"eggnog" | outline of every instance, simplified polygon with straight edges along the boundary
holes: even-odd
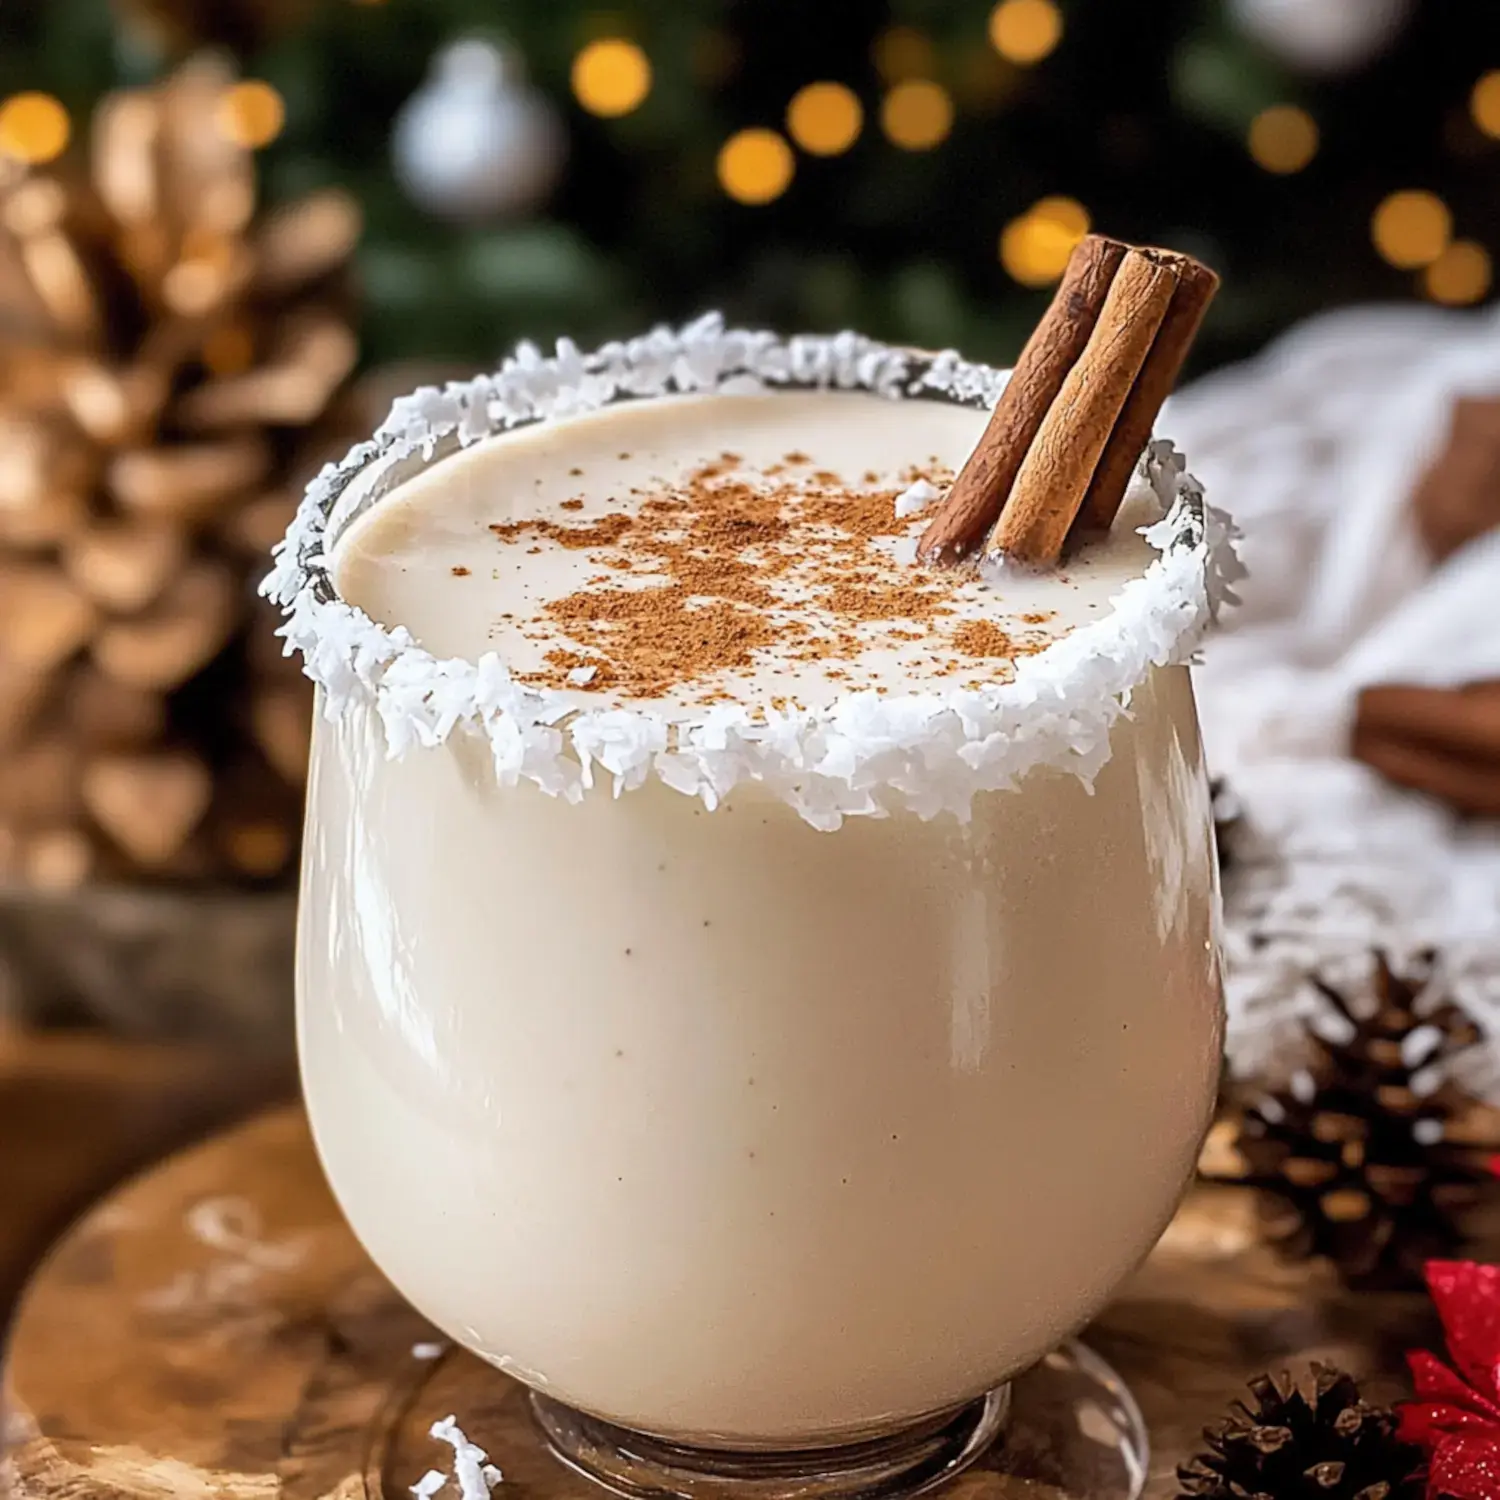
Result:
[[[327,559],[334,594],[381,626],[381,651],[354,651],[313,745],[298,982],[302,1070],[319,1149],[351,1226],[399,1290],[458,1342],[547,1395],[615,1423],[698,1445],[784,1448],[850,1442],[962,1404],[1026,1368],[1089,1318],[1156,1240],[1187,1181],[1212,1108],[1220,1056],[1214,876],[1203,766],[1187,668],[1147,658],[1118,693],[1114,641],[1134,631],[1113,601],[1157,556],[1127,518],[1049,575],[924,570],[912,561],[925,500],[942,489],[983,430],[985,411],[938,400],[885,401],[865,391],[703,392],[631,401],[502,432],[432,463],[407,457],[374,503],[351,484]],[[1094,737],[1058,682],[1095,680],[1103,728]]]

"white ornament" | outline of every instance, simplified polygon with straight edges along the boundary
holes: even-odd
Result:
[[[1231,0],[1231,10],[1240,29],[1289,65],[1313,73],[1336,74],[1353,70],[1380,54],[1404,24],[1411,10],[1411,0]]]
[[[486,40],[470,38],[449,45],[436,56],[428,79],[398,113],[392,137],[395,173],[414,201],[434,213],[452,219],[483,221],[533,210],[547,195],[559,175],[565,155],[564,132],[556,113],[545,97],[527,85],[519,56]]]

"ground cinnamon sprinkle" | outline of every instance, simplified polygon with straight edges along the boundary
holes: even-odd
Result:
[[[991,621],[968,620],[963,622],[954,630],[951,639],[955,648],[967,655],[979,657],[1009,657],[1013,652],[1013,639],[1003,630]]]
[[[977,657],[997,657],[1012,658],[1036,653],[1051,643],[1045,638],[1012,636],[991,620],[966,620],[955,628],[950,638],[952,646],[964,654]]]
[[[488,529],[502,540],[512,540],[528,535],[543,537],[571,550],[577,550],[614,545],[635,524],[633,518],[623,514],[611,514],[594,523],[581,526],[566,526],[540,519],[532,519],[492,524]]]
[[[861,621],[892,620],[922,621],[952,612],[944,602],[946,591],[915,586],[867,586],[857,583],[837,582],[822,595],[822,602],[838,615]]]
[[[925,641],[969,657],[1008,658],[1031,649],[988,620],[962,620],[951,629],[944,623],[965,575],[900,563],[900,575],[892,574],[897,538],[906,546],[918,521],[894,514],[899,487],[871,488],[879,476],[868,473],[863,488],[847,485],[831,470],[806,471],[813,461],[801,451],[785,454],[784,464],[804,470],[799,476],[775,477],[781,465],[747,476],[740,455],[726,452],[696,468],[681,482],[634,499],[631,514],[616,512],[575,520],[529,519],[494,524],[489,529],[503,543],[529,542],[528,554],[554,547],[592,553],[583,588],[538,603],[519,629],[541,648],[539,669],[518,675],[530,684],[556,689],[579,685],[569,677],[591,668],[586,687],[647,699],[692,686],[701,703],[726,699],[722,674],[750,669],[774,650],[780,661],[828,663],[821,674],[833,682],[859,684],[858,661],[874,645]],[[903,484],[918,476],[939,485],[953,476],[936,464],[902,473]],[[964,670],[950,657],[934,659],[936,676]],[[584,499],[559,502],[568,513],[587,509]],[[999,681],[1000,663],[983,669]]]

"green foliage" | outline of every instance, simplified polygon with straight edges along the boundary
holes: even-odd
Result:
[[[1042,196],[1064,193],[1086,204],[1097,226],[1128,238],[1177,244],[1210,258],[1228,281],[1200,345],[1199,366],[1249,351],[1291,320],[1340,301],[1414,295],[1416,282],[1376,258],[1366,229],[1373,206],[1395,187],[1432,187],[1453,206],[1460,233],[1500,249],[1493,175],[1500,152],[1468,123],[1464,102],[1477,74],[1500,63],[1500,8],[1422,5],[1390,54],[1346,80],[1300,79],[1234,29],[1220,0],[1062,0],[1067,28],[1057,52],[1032,69],[1001,63],[986,38],[991,0],[505,0],[305,0],[306,19],[242,53],[244,71],[270,80],[286,97],[287,129],[263,155],[266,194],[277,199],[326,181],[347,184],[365,204],[365,351],[370,362],[417,355],[489,360],[520,335],[590,340],[719,305],[737,317],[787,326],[860,326],[875,334],[999,358],[1013,354],[1047,296],[1011,282],[995,254],[1002,227]],[[411,205],[393,177],[389,124],[446,41],[497,30],[525,56],[533,79],[564,116],[571,147],[567,177],[535,220],[475,228],[447,224]],[[105,90],[166,68],[130,16],[153,0],[50,0],[0,0],[0,92],[47,87],[80,116]],[[826,161],[798,153],[796,178],[783,198],[756,209],[729,202],[715,180],[716,151],[736,128],[780,124],[792,93],[816,77],[846,81],[865,103],[866,129],[849,153]],[[902,152],[882,137],[872,43],[893,22],[921,28],[932,40],[936,75],[958,101],[954,133],[933,152]],[[568,71],[579,46],[601,34],[631,35],[651,57],[655,86],[640,109],[619,121],[593,119],[571,102]],[[1249,119],[1271,102],[1299,102],[1319,120],[1323,149],[1304,173],[1274,178],[1255,166],[1244,147]]]

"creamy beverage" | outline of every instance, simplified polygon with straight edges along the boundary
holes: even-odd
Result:
[[[469,658],[496,650],[521,680],[562,690],[586,686],[590,699],[647,699],[674,718],[726,700],[761,707],[825,707],[850,691],[982,686],[1009,678],[1013,663],[1108,610],[1110,598],[1155,555],[1127,523],[1083,551],[1061,576],[1017,574],[1004,579],[913,566],[916,540],[928,518],[916,505],[946,485],[983,426],[983,413],[928,401],[894,406],[851,392],[809,392],[798,396],[691,395],[614,408],[587,419],[507,433],[419,475],[340,540],[333,573],[340,595],[387,625],[405,625],[434,656]]]
[[[702,389],[550,416],[437,458],[394,444],[329,498],[328,593],[302,595],[301,639],[330,706],[314,737],[298,975],[300,1048],[319,1151],[350,1224],[393,1283],[452,1338],[549,1396],[616,1423],[697,1444],[790,1447],[848,1442],[969,1401],[1037,1361],[1092,1315],[1157,1239],[1189,1178],[1214,1099],[1221,1045],[1207,792],[1185,657],[1192,644],[1153,534],[1170,469],[1056,573],[918,568],[913,560],[925,502],[945,487],[983,429],[986,411],[945,399],[883,400],[868,391]],[[1202,593],[1202,543],[1186,533],[1166,551]]]

